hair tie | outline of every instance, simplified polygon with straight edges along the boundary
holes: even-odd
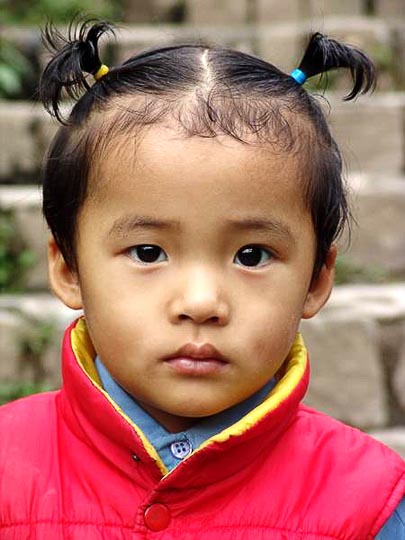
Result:
[[[297,68],[290,73],[290,75],[297,83],[301,85],[306,81],[307,77],[307,76],[301,69]]]
[[[94,79],[97,81],[98,81],[102,78],[109,72],[109,68],[107,65],[103,64],[102,64],[95,74],[93,74]]]

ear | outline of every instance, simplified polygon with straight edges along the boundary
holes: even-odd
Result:
[[[312,280],[304,305],[302,317],[304,319],[308,319],[316,315],[325,304],[329,298],[333,287],[335,270],[335,264],[337,252],[336,246],[332,246],[327,255],[325,262],[316,278]]]
[[[55,294],[64,304],[72,309],[82,309],[82,300],[79,280],[77,272],[70,269],[66,263],[64,258],[52,235],[51,234],[48,244],[48,265],[49,279],[51,288]]]

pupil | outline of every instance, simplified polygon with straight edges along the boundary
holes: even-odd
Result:
[[[259,249],[255,247],[248,247],[250,248],[245,248],[243,249],[239,258],[243,265],[248,266],[255,266],[260,262],[261,258],[261,254]]]
[[[160,248],[156,246],[141,246],[137,249],[139,249],[139,258],[144,262],[155,262],[159,255]]]

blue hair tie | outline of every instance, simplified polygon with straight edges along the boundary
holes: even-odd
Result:
[[[306,75],[301,69],[297,68],[290,73],[290,75],[297,83],[301,85],[306,81],[307,77]]]

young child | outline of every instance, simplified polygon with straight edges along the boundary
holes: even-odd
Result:
[[[67,42],[49,27],[45,37],[56,52],[41,80],[41,94],[46,107],[63,123],[49,151],[44,174],[44,213],[52,234],[49,244],[49,273],[52,290],[70,308],[84,310],[84,316],[67,328],[62,347],[63,389],[4,405],[0,414],[0,540],[125,539],[228,540],[360,540],[405,538],[404,516],[405,464],[399,456],[375,440],[301,404],[308,385],[309,369],[306,349],[297,329],[302,318],[312,318],[327,301],[333,284],[336,238],[347,220],[348,210],[341,175],[341,157],[318,104],[302,86],[306,78],[340,67],[350,68],[354,85],[346,100],[371,89],[375,81],[372,63],[362,52],[315,33],[299,66],[290,76],[264,61],[237,51],[197,44],[173,46],[140,54],[111,69],[99,60],[98,39],[112,28],[107,23],[85,22]],[[61,91],[79,98],[67,121],[60,112]],[[89,72],[97,80],[91,87],[86,80]]]

